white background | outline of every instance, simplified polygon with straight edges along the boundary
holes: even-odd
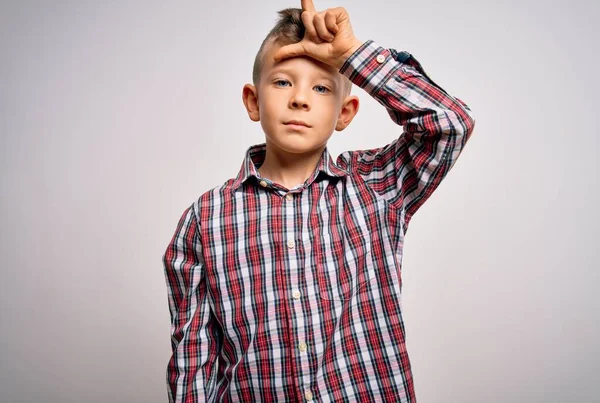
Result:
[[[166,402],[165,369],[170,355],[169,312],[161,257],[184,208],[209,189],[236,175],[248,146],[265,140],[259,124],[249,121],[241,100],[242,85],[251,80],[252,63],[261,41],[274,24],[277,10],[299,4],[272,1],[71,1],[3,1],[0,6],[0,38],[1,312],[0,401],[10,402]],[[471,140],[449,175],[413,219],[406,237],[403,271],[407,340],[419,402],[598,402],[600,361],[599,268],[599,232],[598,125],[599,3],[590,1],[508,1],[502,2],[349,0],[344,2],[316,1],[317,8],[346,6],[357,38],[413,53],[436,83],[471,106],[477,123]],[[335,133],[328,146],[333,157],[345,150],[384,146],[402,133],[382,107],[360,88],[353,88],[363,104],[348,130]]]

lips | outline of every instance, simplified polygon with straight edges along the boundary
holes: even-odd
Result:
[[[310,128],[311,126],[309,125],[305,122],[298,120],[291,120],[289,121],[284,123],[285,125],[298,126],[302,126]]]

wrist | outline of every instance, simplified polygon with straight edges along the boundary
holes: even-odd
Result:
[[[337,69],[339,70],[344,64],[351,55],[355,53],[356,50],[360,48],[363,44],[363,42],[355,38],[352,45],[347,51],[343,53],[338,62],[336,66]]]

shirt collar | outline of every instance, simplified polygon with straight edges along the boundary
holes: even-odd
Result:
[[[252,177],[259,178],[258,169],[264,161],[266,150],[266,143],[260,143],[249,147],[245,156],[239,172],[232,185],[232,191],[234,192],[245,182]],[[331,177],[341,177],[349,175],[349,172],[335,164],[330,155],[327,147],[325,147],[314,172],[308,180],[310,184],[317,176],[321,172]]]

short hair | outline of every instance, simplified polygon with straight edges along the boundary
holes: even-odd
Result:
[[[301,19],[302,9],[296,8],[287,8],[278,12],[279,18],[274,26],[263,41],[255,58],[253,68],[253,82],[256,87],[260,78],[262,68],[264,64],[264,57],[268,47],[276,43],[283,45],[287,45],[299,42],[303,39],[305,32],[305,28]],[[346,96],[350,94],[352,87],[352,83],[347,77],[342,75],[343,96]]]

